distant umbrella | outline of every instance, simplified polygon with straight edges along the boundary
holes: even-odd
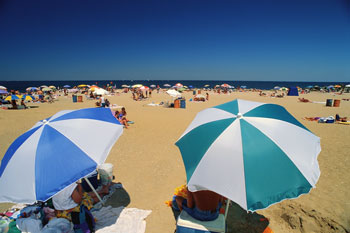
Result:
[[[20,98],[27,101],[31,101],[36,98],[32,97],[34,96],[29,95],[24,95]]]
[[[7,88],[3,86],[0,86],[0,89],[3,90],[7,90]]]
[[[241,88],[246,89],[248,87],[246,86],[241,86]]]
[[[164,84],[163,86],[167,87],[171,87],[171,85],[169,84]]]
[[[16,95],[11,95],[5,98],[6,101],[16,100],[20,99],[20,96]]]
[[[47,91],[52,91],[52,89],[48,87],[44,87],[46,88],[42,88],[42,91],[46,92]]]
[[[40,86],[40,88],[44,88],[49,87],[45,85],[41,85],[43,86]]]
[[[153,84],[149,86],[152,88],[155,88],[157,86]]]
[[[279,86],[275,86],[274,89],[275,90],[279,90],[281,88]]]
[[[139,88],[143,86],[142,84],[136,84],[131,87],[133,88]]]
[[[231,85],[225,83],[220,86],[224,88],[229,88],[230,86]]]
[[[70,88],[72,86],[68,85],[65,85],[62,87],[66,88]]]
[[[57,89],[56,88],[55,86],[49,86],[49,88],[53,89]]]
[[[174,85],[178,88],[183,87],[183,84],[179,83],[177,83]]]
[[[139,88],[141,89],[139,90],[143,90],[141,91],[145,90],[149,90],[149,87],[145,86],[143,86]]]
[[[203,86],[205,87],[209,87],[211,85],[207,84],[205,85]]]
[[[131,86],[124,84],[123,83],[122,87],[127,88],[129,88]]]
[[[36,87],[29,87],[25,90],[28,91],[36,91],[39,89]]]
[[[85,84],[81,84],[77,86],[79,87],[77,88],[82,88],[87,87],[89,86]]]

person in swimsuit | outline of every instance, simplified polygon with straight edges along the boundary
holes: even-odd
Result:
[[[211,221],[216,219],[219,215],[219,211],[224,201],[224,197],[212,191],[207,190],[192,192],[188,190],[187,195],[187,199],[179,196],[175,198],[178,208],[187,212],[192,217],[201,221]]]

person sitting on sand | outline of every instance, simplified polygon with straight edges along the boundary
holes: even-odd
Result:
[[[24,102],[24,99],[22,99],[21,102],[21,106],[23,106],[26,110],[27,107]]]
[[[53,205],[56,211],[56,215],[59,219],[60,217],[68,219],[71,222],[71,212],[80,212],[80,205],[84,205],[90,210],[95,203],[99,202],[98,198],[94,192],[90,192],[88,193],[83,191],[83,186],[79,183],[73,183],[61,191],[52,198]],[[110,184],[102,187],[103,188],[97,192],[101,197],[109,193],[109,188]]]
[[[125,128],[128,129],[128,125],[129,126],[127,121],[125,117],[123,117],[123,114],[117,110],[115,113],[115,116],[118,121],[123,125],[124,125]]]
[[[187,212],[192,217],[201,221],[211,221],[216,219],[219,215],[219,211],[224,201],[224,197],[214,192],[207,190],[192,192],[187,189],[187,199],[180,196],[175,196],[176,203],[179,209]]]
[[[339,114],[336,114],[335,116],[335,120],[339,122],[347,122],[347,117],[340,117]]]

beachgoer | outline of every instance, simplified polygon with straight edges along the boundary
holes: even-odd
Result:
[[[208,102],[209,98],[209,93],[207,91],[206,95],[206,99]]]
[[[101,107],[105,107],[105,100],[104,96],[101,96],[100,99],[100,105]]]
[[[120,112],[118,110],[115,112],[115,116],[118,121],[123,125],[124,125],[124,126],[127,130],[129,125],[128,123],[125,116]],[[125,112],[125,107],[124,110]],[[126,112],[125,113],[126,115]]]
[[[99,200],[94,192],[90,192],[88,193],[83,191],[82,185],[77,183],[73,183],[61,191],[52,198],[53,205],[56,211],[56,216],[59,217],[65,218],[71,221],[71,212],[80,212],[80,205],[84,205],[90,210],[93,206],[93,204],[98,202]],[[108,194],[110,183],[109,185],[105,185],[102,189],[97,192],[101,197]]]
[[[218,217],[220,209],[224,201],[224,197],[212,191],[207,190],[192,192],[187,189],[187,199],[179,196],[175,198],[178,208],[187,212],[191,216],[196,219],[203,221],[209,221],[214,220]]]
[[[336,121],[345,122],[347,122],[347,117],[340,117],[339,114],[336,114],[335,117]]]
[[[24,99],[21,100],[21,105],[24,106],[25,110],[27,107],[24,102]]]

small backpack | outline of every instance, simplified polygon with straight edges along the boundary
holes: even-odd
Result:
[[[85,205],[81,205],[80,208],[80,212],[71,212],[71,215],[72,221],[74,225],[74,232],[77,233],[91,233],[95,232],[95,220],[93,216],[86,206]]]

